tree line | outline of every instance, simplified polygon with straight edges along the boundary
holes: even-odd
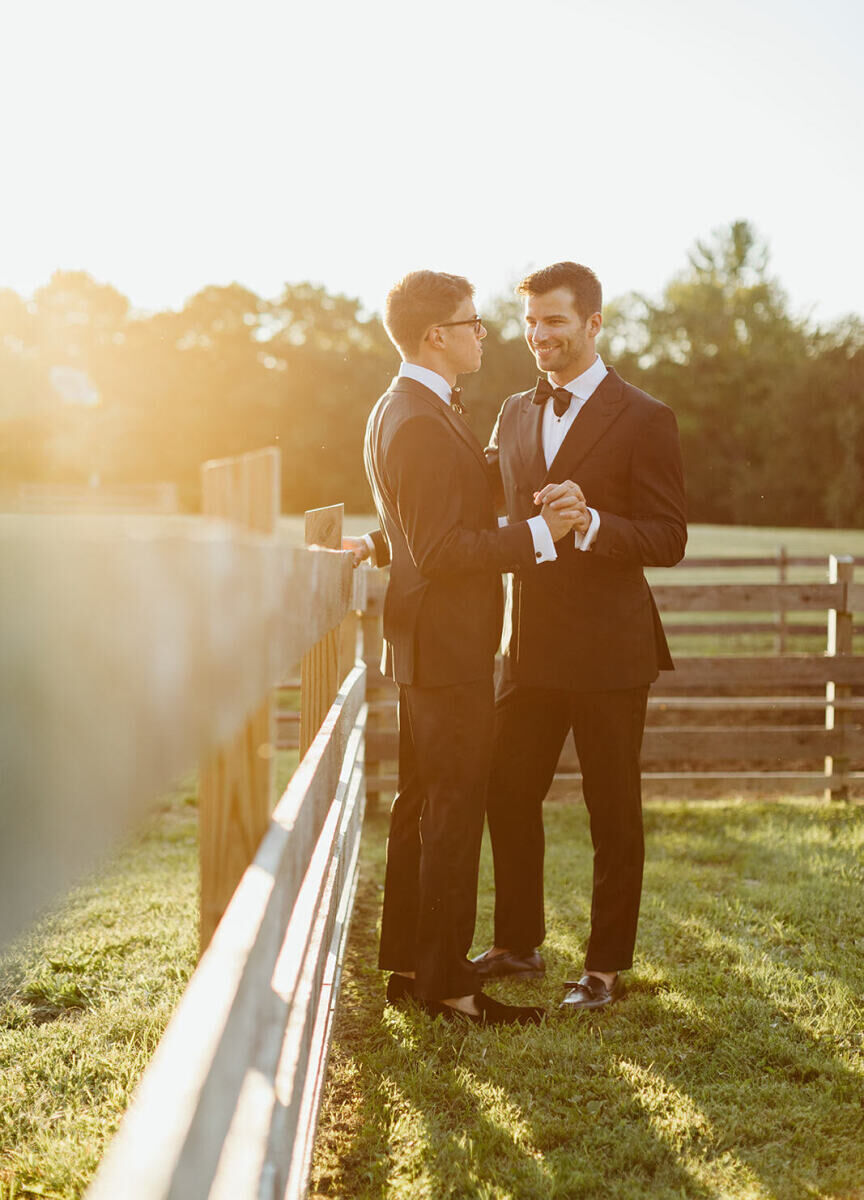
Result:
[[[140,316],[117,290],[81,272],[58,272],[28,300],[8,289],[0,291],[0,485],[6,490],[28,481],[127,483],[173,480],[187,510],[198,508],[200,463],[272,444],[283,450],[283,510],[292,512],[344,500],[349,511],[368,511],[372,503],[362,468],[362,436],[368,412],[395,372],[399,361],[377,315],[364,312],[360,302],[308,283],[286,284],[279,298],[265,299],[236,284],[205,287],[180,310]],[[633,293],[607,303],[599,351],[624,377],[672,406],[681,429],[691,519],[696,522],[849,527],[864,525],[864,325],[855,315],[824,328],[791,313],[787,297],[771,273],[766,245],[749,223],[739,221],[699,242],[657,299]],[[503,296],[483,315],[488,334],[481,373],[462,381],[471,424],[483,442],[506,395],[533,386],[537,370],[522,337],[519,301]]]

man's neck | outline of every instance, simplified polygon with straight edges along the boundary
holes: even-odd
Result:
[[[404,359],[404,361],[434,372],[440,376],[448,383],[451,388],[455,387],[457,376],[447,364],[432,356],[418,355],[410,359]]]
[[[576,361],[559,371],[552,371],[548,372],[550,381],[557,387],[561,387],[575,380],[592,367],[597,358],[596,351],[592,351],[590,356]]]

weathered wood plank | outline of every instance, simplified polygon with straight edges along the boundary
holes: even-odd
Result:
[[[731,556],[727,557],[709,556],[687,556],[673,568],[676,572],[684,568],[712,568],[725,569],[729,568],[770,567],[777,568],[781,561],[780,553],[770,556]],[[786,565],[794,567],[805,566],[811,567],[815,566],[827,568],[827,556],[788,555],[784,557]]]
[[[282,1118],[273,1104],[294,1108],[292,1097],[314,1045],[305,1004],[335,942],[325,934],[348,922],[344,905],[327,914],[326,894],[343,879],[349,883],[362,809],[362,743],[365,672],[359,667],[348,677],[310,750],[282,797],[256,858],[245,874],[164,1035],[87,1196],[92,1200],[209,1200],[212,1195],[249,1200],[262,1194],[283,1195],[265,1187],[286,1174],[292,1151],[292,1137],[277,1137],[278,1162],[270,1157],[270,1136]],[[286,1038],[297,1037],[297,1022],[303,1034],[297,1068],[301,1075],[286,1074]],[[238,1178],[245,1180],[241,1190],[230,1190],[229,1185]],[[321,926],[311,919],[316,912],[323,914]],[[222,1178],[214,1194],[212,1180]]]
[[[824,767],[826,777],[843,779],[848,773],[851,761],[856,756],[847,710],[835,708],[834,699],[848,700],[851,696],[850,685],[832,681],[826,685],[825,728],[841,735],[833,745],[827,749]],[[833,608],[828,614],[827,657],[851,656],[853,652],[853,621],[850,607],[855,565],[851,558],[839,558],[832,555],[829,560],[829,581],[845,585],[847,594],[847,603],[843,612]],[[826,791],[827,799],[848,800],[848,785],[840,781]]]
[[[847,592],[846,611],[853,613],[860,613],[864,612],[864,584],[851,582],[847,584]]]
[[[644,732],[642,758],[644,764],[660,760],[714,763],[723,761],[776,762],[809,758],[815,760],[842,749],[849,758],[864,759],[864,730],[847,726],[845,742],[838,732],[815,726],[780,727],[678,727],[648,726]],[[366,756],[370,764],[396,760],[398,752],[398,735],[394,730],[368,732]],[[568,737],[559,762],[559,771],[566,772],[579,769],[572,739]]]
[[[286,548],[278,539],[241,534],[224,523],[184,517],[14,516],[0,516],[0,789],[0,945],[14,935],[54,896],[61,894],[144,814],[152,798],[229,736],[311,644],[343,618],[351,596],[351,567],[347,554]]]
[[[204,759],[199,770],[199,819],[200,873],[199,948],[203,952],[242,875],[266,832],[272,805],[274,738],[272,700],[267,694],[235,734]],[[281,493],[280,450],[268,448],[236,458],[203,464],[202,473],[203,514],[231,519],[243,529],[269,535],[276,533]],[[237,646],[238,657],[243,654],[243,646]]]
[[[756,710],[773,711],[787,710],[794,711],[817,711],[824,709],[826,702],[822,695],[789,697],[775,696],[727,696],[707,697],[648,695],[648,712],[669,710],[680,711],[752,711]],[[864,697],[834,700],[835,710],[864,712]]]
[[[821,796],[826,786],[830,787],[832,780],[827,780],[822,773],[810,772],[757,771],[737,772],[710,771],[690,772],[649,772],[643,773],[643,792],[647,799],[658,798],[704,795],[707,789],[727,799],[730,795],[773,796],[780,799],[788,795]],[[851,789],[860,795],[864,792],[864,773],[852,773],[849,777]]]
[[[647,727],[643,738],[642,763],[648,765],[658,762],[674,763],[678,761],[700,765],[707,769],[723,763],[763,764],[781,767],[784,763],[808,761],[820,763],[826,754],[843,746],[849,755],[864,765],[864,731],[849,729],[846,743],[833,732],[816,726],[782,727],[657,727]],[[578,760],[569,739],[558,766],[563,771],[578,770]]]
[[[344,504],[339,504],[311,510],[305,513],[304,525],[305,529],[304,538],[306,546],[316,545],[325,548],[335,550],[341,549],[344,518]]]
[[[332,627],[326,631],[322,639],[313,646],[303,658],[301,665],[301,714],[299,744],[301,757],[305,754],[331,705],[340,683],[340,634],[338,628]],[[305,515],[305,539],[307,546],[324,547],[331,550],[341,550],[344,506],[340,504],[308,511]]]
[[[783,688],[793,691],[802,687],[819,687],[833,679],[837,683],[864,684],[864,657],[830,658],[804,655],[789,655],[782,657],[730,656],[677,656],[674,671],[662,671],[654,688],[668,694],[700,688],[715,690],[722,688]]]
[[[825,611],[833,607],[842,607],[845,602],[845,585],[828,583],[816,584],[781,583],[751,584],[717,584],[693,585],[681,584],[654,585],[652,591],[661,614],[667,612],[690,612],[701,611],[734,612],[749,611],[767,613],[783,610],[787,612],[820,610]]]
[[[776,771],[736,772],[727,771],[661,772],[642,772],[643,790],[648,797],[661,798],[673,795],[699,795],[702,788],[706,785],[728,795],[743,792],[751,794],[778,794],[823,795],[824,789],[841,780],[827,779],[822,772],[780,772]],[[376,777],[375,786],[382,795],[396,794],[397,776],[391,772]],[[577,773],[555,775],[554,785],[572,785],[575,797],[580,796],[581,776]],[[848,777],[849,789],[859,796],[864,792],[864,772],[851,772]]]

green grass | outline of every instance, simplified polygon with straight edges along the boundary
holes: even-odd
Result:
[[[158,802],[145,828],[101,871],[65,898],[0,960],[0,1200],[34,1196],[77,1200],[88,1184],[196,964],[198,952],[198,848],[196,780],[192,777]],[[279,795],[297,764],[296,750],[277,755],[275,784]]]
[[[539,984],[497,984],[498,998],[546,1004],[551,1015],[540,1029],[467,1030],[411,1012],[383,1009],[383,979],[374,968],[387,820],[383,813],[368,816],[360,887],[313,1172],[312,1195],[399,1200],[546,1198],[795,1200],[864,1197],[864,1029],[861,894],[864,877],[864,809],[792,801],[771,805],[702,802],[652,804],[646,813],[647,861],[639,944],[627,996],[614,1009],[594,1016],[558,1017],[562,982],[580,968],[587,933],[591,855],[584,810],[573,805],[547,804],[547,978]],[[490,944],[492,887],[488,848],[484,853],[476,950]]]
[[[44,917],[0,962],[0,1187],[6,1186],[8,1195],[80,1197],[191,973],[197,956],[197,816],[194,793],[186,786],[163,799],[148,824],[108,867],[71,893],[60,908]]]

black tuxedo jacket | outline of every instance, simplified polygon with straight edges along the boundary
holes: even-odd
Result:
[[[385,650],[383,670],[401,684],[438,687],[490,677],[501,632],[503,605],[501,573],[530,567],[534,562],[533,540],[524,520],[499,529],[484,450],[462,418],[427,387],[409,378],[397,377],[370,413],[365,436],[364,461],[381,527],[388,543],[391,568],[383,615]]]
[[[486,456],[501,487],[509,521],[521,521],[537,511],[532,494],[548,482],[575,481],[600,517],[600,530],[590,552],[577,551],[570,536],[557,543],[558,560],[514,575],[512,627],[505,647],[505,676],[522,685],[592,691],[634,687],[647,684],[673,665],[657,610],[642,570],[646,566],[672,566],[682,558],[686,543],[686,520],[682,465],[675,416],[668,407],[623,380],[611,369],[573,422],[548,471],[542,449],[542,407],[532,404],[533,391],[512,395],[502,406]]]

